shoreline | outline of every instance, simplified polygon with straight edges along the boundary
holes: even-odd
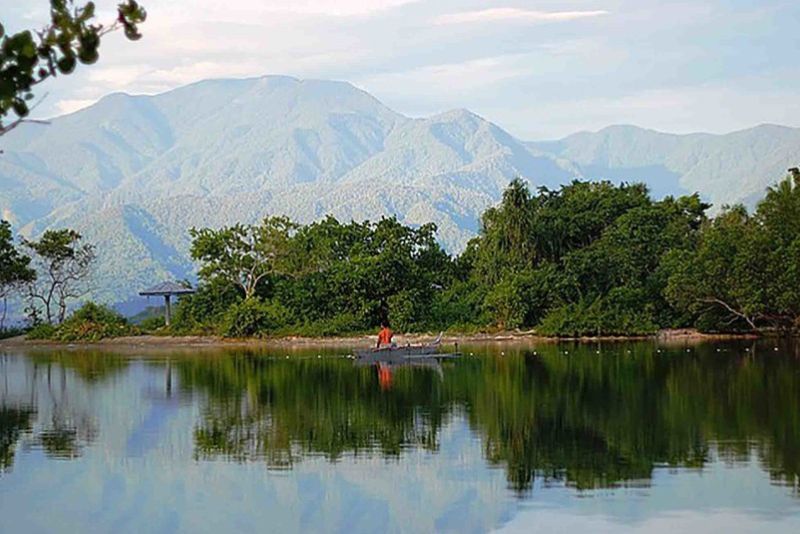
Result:
[[[175,336],[141,335],[106,339],[94,342],[67,342],[40,340],[27,340],[23,335],[0,340],[0,349],[53,349],[76,348],[121,349],[194,349],[278,348],[289,349],[318,348],[350,348],[372,346],[376,340],[374,335],[319,337],[286,336],[271,338],[232,339],[213,336]],[[551,337],[538,335],[532,332],[505,331],[494,333],[460,334],[446,334],[442,336],[442,345],[511,343],[516,344],[544,344],[652,341],[662,345],[679,344],[694,344],[711,341],[755,340],[763,337],[755,334],[705,334],[692,329],[663,330],[654,335],[630,336],[605,336]],[[398,344],[418,344],[432,341],[437,336],[426,332],[397,336]]]

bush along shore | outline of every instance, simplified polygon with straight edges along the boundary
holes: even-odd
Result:
[[[714,218],[698,195],[653,200],[644,185],[576,181],[553,191],[543,187],[533,192],[519,179],[507,187],[500,203],[483,213],[480,232],[458,256],[449,255],[437,242],[435,224],[412,227],[388,217],[375,222],[341,222],[331,217],[303,226],[282,217],[268,217],[260,224],[190,230],[192,258],[199,264],[197,293],[180,298],[169,328],[153,313],[135,326],[108,308],[89,303],[64,318],[62,301],[51,310],[28,289],[33,328],[28,337],[64,341],[83,341],[148,332],[166,335],[205,335],[239,338],[295,336],[320,337],[370,333],[386,318],[397,332],[457,332],[530,331],[545,337],[651,336],[664,329],[688,328],[713,333],[795,332],[800,324],[800,195],[800,173],[793,173],[768,191],[751,214],[742,206],[723,207]],[[18,279],[12,287],[37,287],[37,265],[48,265],[47,253],[55,237],[46,233],[40,242],[29,243],[17,253]],[[60,238],[83,267],[93,259],[93,249],[73,233]]]

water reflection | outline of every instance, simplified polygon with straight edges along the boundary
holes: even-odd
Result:
[[[795,496],[800,494],[800,361],[793,346],[710,344],[688,349],[641,343],[596,346],[463,347],[464,359],[411,366],[361,366],[333,354],[283,354],[247,351],[195,355],[175,354],[133,358],[100,352],[53,351],[2,357],[3,388],[0,394],[0,483],[21,452],[39,450],[51,458],[76,459],[96,445],[105,449],[106,457],[141,458],[157,450],[167,461],[180,462],[185,449],[194,462],[229,461],[243,465],[262,464],[274,470],[295,470],[302,463],[389,460],[400,463],[422,451],[436,461],[445,435],[462,443],[479,442],[483,465],[469,463],[474,471],[488,465],[503,471],[508,486],[517,497],[529,498],[541,488],[567,486],[582,492],[615,487],[649,488],[660,472],[672,470],[706,472],[710,465],[755,466]],[[183,434],[182,420],[188,420],[189,435]],[[470,432],[452,437],[461,425]]]
[[[197,457],[206,458],[222,455],[241,461],[263,458],[272,467],[289,467],[305,454],[317,453],[334,461],[344,453],[360,454],[377,451],[384,455],[397,455],[406,447],[437,448],[439,430],[449,415],[465,413],[473,430],[483,438],[486,461],[506,469],[510,487],[523,494],[537,477],[584,489],[647,484],[656,466],[702,468],[709,459],[709,443],[715,443],[720,457],[729,462],[745,462],[755,454],[772,476],[797,490],[800,470],[800,388],[797,359],[771,354],[760,356],[738,347],[705,346],[687,353],[682,350],[656,352],[651,345],[630,345],[607,351],[601,356],[586,347],[575,347],[570,353],[554,346],[521,353],[475,358],[432,368],[362,369],[334,360],[280,361],[240,352],[225,359],[180,361],[177,365],[183,387],[207,391],[209,398],[195,433]]]

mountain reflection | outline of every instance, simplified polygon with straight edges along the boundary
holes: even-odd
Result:
[[[357,366],[345,358],[286,358],[246,351],[147,359],[144,365],[155,372],[158,391],[147,389],[146,401],[157,409],[141,419],[140,427],[152,433],[168,427],[170,410],[184,402],[198,405],[192,436],[195,461],[263,462],[270,468],[289,469],[308,456],[321,456],[334,463],[345,457],[377,456],[402,461],[406,449],[421,449],[436,455],[449,421],[466,420],[488,463],[505,470],[509,486],[520,495],[531,490],[535,482],[564,484],[581,490],[650,484],[654,469],[665,467],[700,469],[719,458],[732,464],[757,460],[776,482],[800,491],[800,364],[793,347],[709,344],[691,349],[666,349],[650,343],[591,346],[554,345],[528,350],[472,348],[477,355],[429,367],[392,367],[387,382],[386,369]],[[10,469],[17,445],[42,447],[51,456],[74,458],[102,432],[92,414],[91,391],[112,380],[124,381],[134,371],[127,358],[109,354],[31,354],[16,379],[23,375],[26,385],[0,399],[0,471]],[[126,445],[142,453],[154,446],[147,438]]]

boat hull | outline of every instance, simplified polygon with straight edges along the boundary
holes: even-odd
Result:
[[[436,357],[438,346],[408,346],[406,347],[400,347],[392,348],[359,350],[355,351],[355,356],[360,360],[366,360],[373,359],[376,361],[382,361],[394,359],[403,359],[411,357],[419,357],[423,356]]]

